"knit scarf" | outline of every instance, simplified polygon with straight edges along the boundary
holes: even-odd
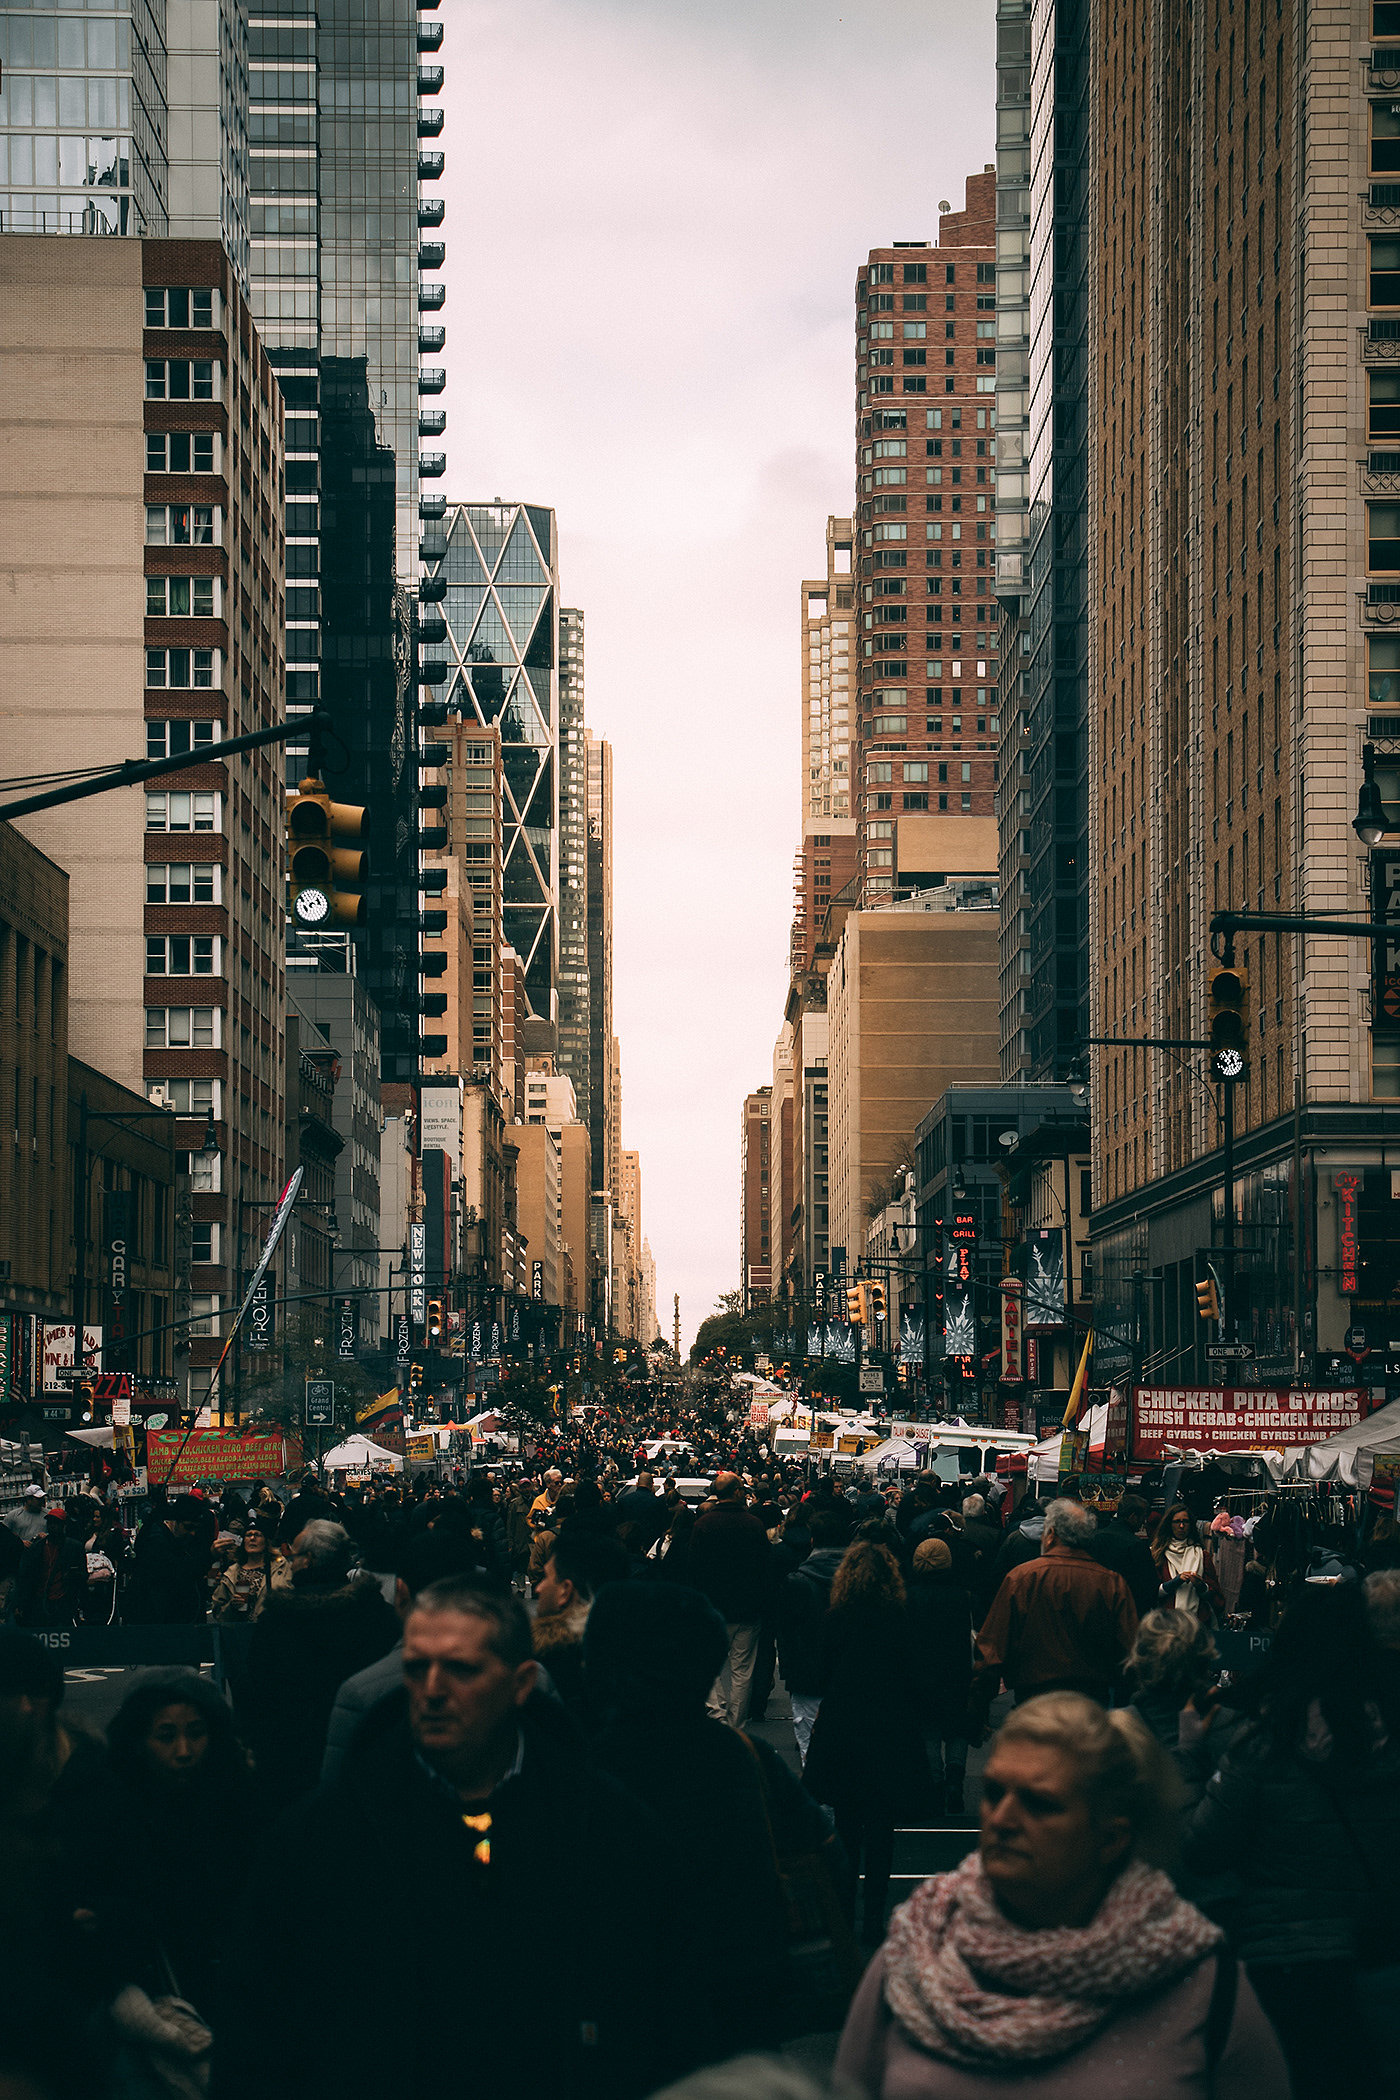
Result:
[[[893,1916],[886,1945],[884,1991],[889,2010],[914,2041],[942,2060],[973,2069],[1037,2065],[1072,2052],[1108,2025],[1125,2001],[1156,1991],[1191,1970],[1223,1937],[1220,1929],[1178,1896],[1166,1874],[1135,1861],[1116,1880],[1089,1926],[1028,1930],[1014,1926],[1000,1911],[979,1854],[973,1853],[957,1870],[928,1880]]]

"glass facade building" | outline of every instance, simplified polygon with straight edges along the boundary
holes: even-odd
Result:
[[[424,543],[425,591],[441,586],[446,652],[447,709],[468,719],[499,727],[502,746],[503,939],[521,957],[531,1012],[558,1025],[560,861],[559,617],[555,514],[539,505],[465,504],[450,507],[434,540]]]
[[[558,1069],[573,1082],[579,1121],[590,1125],[591,1041],[591,1004],[589,966],[588,881],[589,868],[588,771],[585,718],[584,665],[584,613],[574,607],[559,612],[559,763],[560,787],[558,1031]]]

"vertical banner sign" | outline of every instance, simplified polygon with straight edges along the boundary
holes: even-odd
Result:
[[[123,1370],[129,1367],[129,1262],[133,1198],[130,1191],[109,1190],[105,1193],[103,1203],[107,1292],[106,1336],[104,1362],[109,1370]]]
[[[925,1325],[922,1307],[906,1308],[901,1309],[899,1345],[900,1363],[909,1366],[921,1366],[925,1358]]]
[[[1026,1382],[1033,1386],[1039,1383],[1038,1339],[1028,1335],[1025,1339],[1025,1370]]]
[[[482,1328],[480,1320],[474,1320],[472,1324],[470,1342],[470,1349],[471,1359],[475,1362],[482,1362]]]
[[[1002,1297],[1001,1341],[1001,1378],[1003,1383],[1021,1383],[1024,1376],[1022,1342],[1022,1287],[1019,1279],[1004,1278],[1001,1285]]]
[[[542,1260],[533,1260],[532,1264],[531,1285],[531,1298],[536,1301],[544,1301],[544,1264]]]
[[[303,1168],[297,1167],[283,1190],[259,1259],[238,1312],[232,1324],[210,1379],[209,1393],[211,1397],[219,1386],[222,1367],[252,1303],[255,1293],[267,1274],[271,1259],[289,1218],[303,1178]],[[180,1456],[178,1452],[170,1468],[171,1473]]]
[[[974,1265],[977,1240],[976,1215],[968,1210],[955,1213],[948,1231],[944,1270],[944,1357],[969,1360],[976,1355],[976,1328],[974,1302]]]
[[[1026,1234],[1027,1261],[1024,1301],[1024,1324],[1028,1329],[1043,1330],[1064,1327],[1066,1309],[1064,1239],[1061,1228],[1036,1228]]]
[[[807,1347],[806,1352],[809,1357],[819,1358],[823,1355],[824,1326],[809,1323],[807,1334]]]
[[[335,1336],[337,1361],[344,1363],[353,1362],[357,1356],[359,1341],[359,1299],[352,1296],[341,1296],[334,1299]]]
[[[1358,1218],[1359,1193],[1362,1183],[1362,1175],[1359,1169],[1333,1172],[1332,1185],[1337,1201],[1339,1289],[1342,1295],[1354,1296],[1359,1294],[1361,1287],[1359,1273],[1361,1253]]]
[[[502,1345],[502,1330],[499,1321],[493,1321],[490,1332],[489,1359],[495,1361],[501,1357]]]
[[[825,1323],[827,1295],[827,1273],[825,1269],[816,1268],[813,1275],[813,1298],[815,1319],[818,1325]]]
[[[258,1282],[250,1301],[244,1347],[251,1351],[267,1351],[272,1347],[275,1336],[275,1293],[266,1274]]]
[[[426,1322],[426,1270],[427,1236],[425,1223],[418,1221],[409,1224],[409,1308],[411,1321],[422,1327]]]
[[[1373,941],[1372,1036],[1395,1038],[1400,1035],[1400,858],[1392,852],[1378,851],[1373,853],[1371,862],[1373,907],[1372,918],[1377,921],[1394,921],[1397,925],[1396,937]]]
[[[411,1349],[411,1325],[408,1315],[400,1313],[394,1316],[395,1348],[397,1367],[397,1382],[402,1387],[407,1386]]]
[[[0,1405],[8,1404],[11,1398],[15,1371],[14,1332],[19,1316],[3,1313],[0,1317]]]

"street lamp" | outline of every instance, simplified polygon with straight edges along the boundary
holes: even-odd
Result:
[[[1378,846],[1391,829],[1375,774],[1375,745],[1367,741],[1362,748],[1363,775],[1353,827],[1360,841],[1369,848]]]
[[[955,1202],[965,1202],[967,1195],[967,1189],[960,1164],[955,1166],[951,1184],[951,1194]]]

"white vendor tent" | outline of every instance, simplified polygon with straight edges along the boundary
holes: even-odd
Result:
[[[327,1453],[321,1462],[324,1472],[388,1466],[395,1471],[403,1470],[404,1461],[401,1456],[375,1444],[366,1436],[357,1434],[351,1436]]]
[[[1312,1446],[1288,1450],[1289,1471],[1313,1480],[1339,1479],[1349,1485],[1369,1486],[1372,1469],[1370,1461],[1379,1454],[1400,1454],[1400,1399],[1382,1406],[1361,1422]]]
[[[920,1454],[913,1443],[901,1438],[891,1438],[877,1445],[861,1456],[857,1462],[862,1469],[868,1472],[887,1470],[910,1470],[918,1467]]]

